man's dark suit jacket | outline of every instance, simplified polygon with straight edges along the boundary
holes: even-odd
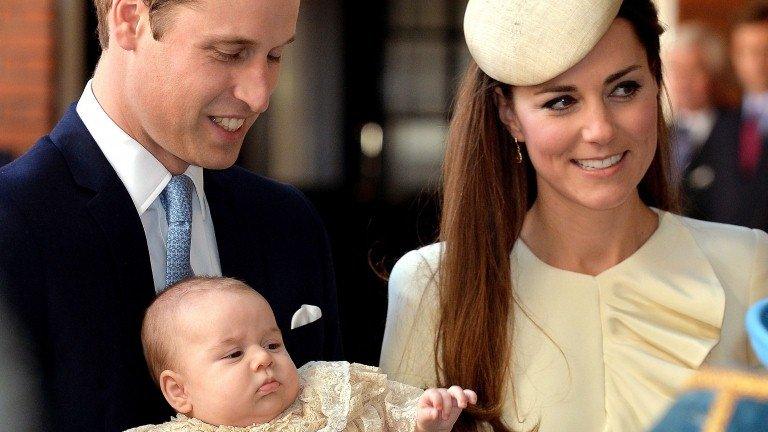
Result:
[[[764,141],[762,156],[754,175],[744,175],[739,168],[738,154],[740,127],[740,112],[736,110],[725,110],[719,112],[712,132],[683,174],[683,193],[685,201],[686,214],[694,218],[755,228],[768,232],[768,142]]]
[[[50,135],[42,138],[23,157],[0,169],[0,292],[30,332],[41,369],[41,378],[47,403],[40,413],[47,412],[51,431],[119,431],[144,424],[166,421],[172,413],[152,381],[143,358],[139,331],[144,311],[155,294],[149,254],[140,218],[128,193],[72,106]],[[272,307],[288,349],[298,367],[309,360],[341,358],[336,292],[329,247],[323,226],[310,204],[296,189],[263,178],[235,166],[221,171],[204,171],[204,185],[214,226],[223,275],[242,279],[265,296]],[[322,310],[322,319],[290,331],[291,316],[304,304],[318,305]]]

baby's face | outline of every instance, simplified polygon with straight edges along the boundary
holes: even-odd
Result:
[[[296,398],[299,390],[299,382],[296,368],[284,346],[281,335],[270,307],[259,295],[235,292],[215,292],[203,294],[193,302],[192,307],[180,312],[177,318],[179,335],[182,345],[177,352],[180,371],[186,381],[185,389],[191,401],[192,410],[186,414],[208,423],[219,425],[246,426],[270,421],[291,405]]]

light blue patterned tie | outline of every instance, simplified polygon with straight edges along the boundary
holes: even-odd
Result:
[[[167,255],[166,260],[166,287],[184,278],[194,276],[190,263],[191,237],[192,209],[192,197],[194,185],[191,179],[185,175],[173,176],[161,195],[161,201],[166,211],[166,217],[168,225],[166,244]]]

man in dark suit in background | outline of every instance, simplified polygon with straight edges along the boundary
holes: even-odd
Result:
[[[155,294],[169,284],[191,274],[238,277],[262,293],[272,305],[289,350],[299,366],[309,360],[341,358],[335,286],[326,234],[313,208],[297,190],[233,167],[247,130],[265,109],[276,85],[281,55],[294,36],[300,0],[96,0],[102,55],[92,81],[54,129],[22,157],[0,170],[0,292],[32,334],[34,352],[40,359],[48,429],[66,431],[119,431],[138,425],[165,421],[171,413],[144,366],[139,332],[143,313]]]
[[[690,159],[683,172],[683,192],[686,199],[687,213],[692,217],[768,230],[768,154],[765,150],[768,137],[768,3],[754,3],[744,11],[734,27],[731,38],[732,62],[744,95],[740,109],[720,112],[706,141]]]
[[[687,22],[679,25],[675,30],[674,37],[666,47],[664,60],[667,71],[666,82],[672,109],[671,140],[675,162],[679,174],[683,173],[698,155],[701,149],[707,142],[723,111],[716,106],[714,91],[725,62],[725,50],[721,40],[712,30],[702,23],[694,22]]]

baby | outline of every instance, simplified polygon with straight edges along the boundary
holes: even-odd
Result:
[[[126,432],[204,431],[208,432],[307,431],[450,431],[464,407],[476,403],[477,397],[473,391],[454,386],[449,389],[429,389],[425,391],[389,380],[374,367],[338,362],[311,362],[297,370],[285,348],[271,308],[262,296],[242,282],[233,279],[196,277],[173,285],[159,295],[147,310],[142,327],[142,340],[149,369],[165,398],[178,414],[168,422],[158,425],[149,425],[131,429]]]

